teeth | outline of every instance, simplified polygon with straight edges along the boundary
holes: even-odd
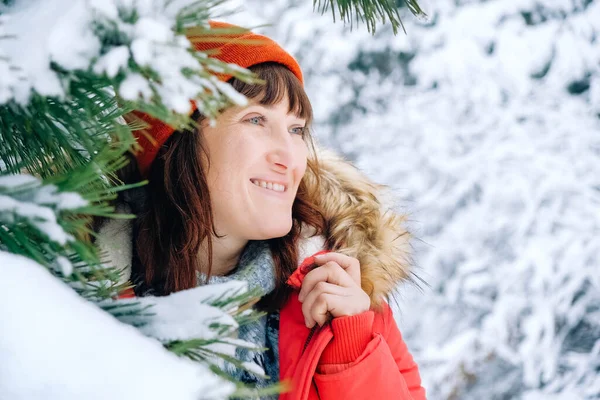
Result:
[[[251,180],[252,183],[263,188],[276,191],[279,192],[284,192],[286,188],[285,187],[284,185],[275,183],[256,180]]]

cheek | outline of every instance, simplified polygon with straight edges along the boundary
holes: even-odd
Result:
[[[302,142],[302,144],[298,146],[296,151],[294,153],[297,157],[296,161],[297,169],[296,167],[298,178],[302,178],[306,172],[307,166],[308,149],[306,143]]]
[[[210,167],[208,171],[215,184],[223,189],[236,182],[235,177],[240,175],[243,171],[247,171],[249,166],[256,155],[256,146],[252,141],[244,140],[239,140],[236,135],[223,135],[223,137],[213,143],[209,150],[210,160]]]

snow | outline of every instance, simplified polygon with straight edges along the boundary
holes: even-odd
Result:
[[[58,217],[63,210],[75,210],[89,204],[78,193],[60,192],[55,185],[43,185],[40,179],[26,174],[0,176],[0,224],[15,232],[14,225],[26,223],[36,228],[39,234],[44,235],[51,241],[61,246],[65,246],[74,241],[73,236],[64,230],[59,222]],[[57,256],[52,265],[64,276],[70,276],[73,272],[73,266],[70,260],[63,256]]]
[[[53,185],[45,185],[36,190],[33,200],[36,203],[48,206],[52,206],[59,210],[73,210],[87,206],[89,203],[77,193],[67,192],[59,192],[57,187]]]
[[[242,365],[247,370],[255,375],[261,376],[265,376],[266,375],[264,369],[254,362],[246,362],[242,363]]]
[[[52,399],[163,399],[225,398],[235,390],[234,386],[218,377],[202,365],[173,355],[163,348],[159,342],[144,336],[133,327],[122,324],[83,299],[37,264],[20,256],[0,252],[0,274],[4,277],[0,282],[0,319],[3,327],[0,339],[0,398],[17,400]]]
[[[53,9],[56,16],[51,29],[46,30],[49,34],[48,39],[46,43],[38,37],[39,47],[47,45],[50,53],[50,60],[69,70],[87,70],[91,59],[99,53],[101,45],[99,39],[92,30],[92,25],[93,20],[85,2],[70,2],[60,1],[60,4],[52,4],[61,8]],[[46,12],[49,10],[43,6],[41,11],[37,6],[33,1],[37,12]],[[24,18],[24,24],[29,16],[28,13]],[[75,37],[79,39],[75,41],[71,39]],[[30,8],[26,13],[32,12]],[[43,16],[48,19],[48,14]],[[51,2],[43,2],[46,4]]]
[[[134,28],[136,36],[142,37],[146,40],[153,42],[168,42],[174,38],[174,34],[170,27],[166,26],[158,21],[151,18],[140,18],[136,23]],[[146,62],[139,62],[140,64],[144,64]],[[133,47],[135,45],[135,41],[132,46]]]
[[[138,303],[143,307],[150,307],[149,312],[152,316],[142,318],[143,322],[139,328],[142,333],[166,343],[171,341],[197,339],[215,339],[221,336],[216,328],[210,328],[211,323],[229,327],[227,331],[232,333],[239,327],[229,312],[235,312],[235,306],[225,312],[218,308],[209,305],[210,299],[246,291],[246,283],[234,281],[228,283],[203,286],[178,292],[162,297],[148,296],[140,298],[117,300],[119,304]],[[122,321],[130,323],[135,321],[128,321],[129,317],[123,317]]]
[[[8,196],[0,195],[0,220],[6,223],[11,224],[15,222],[15,217],[29,219],[31,224],[36,226],[39,230],[49,237],[49,239],[61,245],[65,245],[69,241],[73,239],[69,234],[64,231],[57,221],[56,216],[52,210],[48,208],[34,204],[20,202]]]
[[[8,175],[0,176],[0,188],[6,189],[13,188],[30,184],[35,184],[39,182],[38,179],[30,175],[22,174],[17,175]]]
[[[129,50],[127,46],[119,46],[110,50],[105,54],[101,56],[94,66],[94,72],[98,74],[105,72],[108,77],[113,78],[118,74],[118,72],[127,68],[127,63],[129,59]],[[120,90],[123,90],[122,85]]]
[[[2,51],[5,57],[2,62],[7,67],[8,73],[7,85],[2,85],[2,92],[9,92],[10,96],[3,96],[2,103],[7,102],[12,96],[19,103],[27,102],[32,88],[42,95],[55,96],[62,95],[63,90],[57,76],[50,71],[50,62],[52,58],[52,50],[45,39],[51,36],[51,29],[57,21],[61,20],[60,15],[67,10],[66,1],[55,0],[43,2],[39,5],[31,1],[16,2],[11,9],[11,14],[4,13],[2,27],[4,35],[12,36],[12,38],[2,40]],[[73,24],[68,24],[63,29],[71,28],[76,31],[80,26],[75,20]],[[32,26],[36,29],[20,29],[24,26]],[[18,33],[19,40],[13,37]],[[65,49],[70,46],[61,46]],[[74,35],[70,37],[78,37]]]
[[[28,175],[9,175],[0,177],[0,220],[7,224],[13,224],[20,219],[25,219],[51,240],[63,246],[68,242],[73,241],[73,237],[62,228],[57,219],[57,212],[64,210],[74,210],[89,204],[78,193],[59,192],[57,187],[53,185],[43,185],[39,179]],[[70,270],[66,265],[67,260],[62,260],[60,265],[62,270]]]
[[[111,1],[101,0],[89,0],[89,4],[92,9],[99,14],[109,19],[113,20],[118,18],[118,12],[117,3]]]
[[[56,262],[59,267],[61,271],[63,276],[70,276],[73,272],[73,267],[72,263],[65,257],[63,256],[59,256],[56,258]]]
[[[133,73],[128,75],[122,83],[120,87],[120,93],[125,99],[134,100],[141,96],[142,98],[149,99],[152,97],[152,90],[150,85],[142,75],[135,73]]]

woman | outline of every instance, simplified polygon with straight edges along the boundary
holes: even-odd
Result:
[[[407,233],[402,226],[404,219],[384,209],[378,199],[379,186],[370,182],[353,167],[325,152],[316,159],[309,130],[312,119],[312,109],[303,87],[303,77],[298,63],[271,39],[250,32],[232,35],[228,43],[195,43],[197,50],[218,49],[214,56],[223,61],[235,63],[256,72],[266,85],[250,85],[226,76],[220,77],[250,99],[248,106],[225,109],[212,126],[196,109],[193,114],[199,125],[198,131],[180,132],[144,114],[134,113],[149,125],[137,138],[141,149],[136,156],[139,173],[150,181],[138,196],[130,195],[126,205],[139,216],[133,227],[120,227],[115,219],[102,227],[99,246],[111,251],[108,241],[133,244],[111,252],[111,259],[117,266],[132,265],[125,273],[135,285],[135,295],[163,295],[201,285],[241,278],[264,294],[257,306],[269,313],[264,319],[240,329],[238,336],[271,349],[263,354],[242,353],[238,355],[263,367],[272,380],[268,382],[239,371],[241,379],[261,387],[280,380],[291,381],[292,390],[279,396],[283,399],[425,399],[418,369],[405,345],[385,299],[399,282],[408,278]],[[125,240],[114,233],[121,231],[132,237]],[[211,22],[212,27],[231,27],[225,23]],[[253,44],[235,42],[238,38]]]

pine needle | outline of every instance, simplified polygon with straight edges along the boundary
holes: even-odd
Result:
[[[405,34],[406,31],[399,14],[395,0],[313,0],[313,7],[322,14],[331,9],[334,23],[336,20],[336,5],[339,17],[345,24],[349,24],[352,30],[354,23],[353,16],[357,24],[361,21],[365,23],[369,32],[375,35],[376,29],[376,24],[379,19],[383,24],[388,20],[390,21],[394,35],[396,35],[400,26]],[[404,0],[411,13],[420,18],[425,18],[426,15],[416,0]]]

